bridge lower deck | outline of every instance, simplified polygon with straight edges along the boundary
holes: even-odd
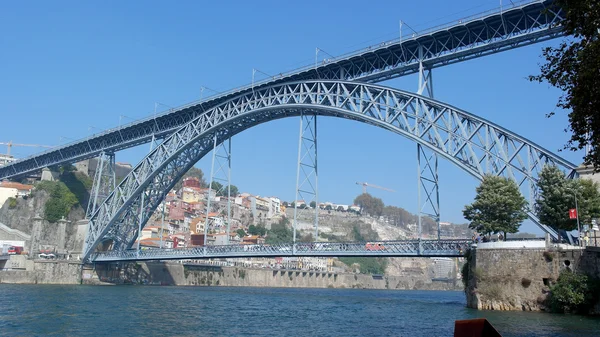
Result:
[[[224,258],[277,257],[341,257],[345,256],[378,257],[462,257],[471,244],[471,240],[404,240],[402,241],[381,241],[368,243],[364,242],[330,243],[317,242],[313,243],[289,243],[269,245],[229,245],[166,249],[150,249],[100,252],[93,254],[91,258],[92,262],[109,262],[155,260],[174,260],[197,259]]]

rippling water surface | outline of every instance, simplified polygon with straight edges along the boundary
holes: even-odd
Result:
[[[600,336],[600,319],[577,316],[522,312],[486,312],[467,309],[463,293],[438,291],[394,291],[339,289],[239,288],[207,287],[93,286],[7,285],[0,285],[0,335],[5,336],[117,336],[121,335],[168,336],[284,336],[363,336],[370,335],[393,336],[452,336],[455,319],[486,317],[503,336]]]

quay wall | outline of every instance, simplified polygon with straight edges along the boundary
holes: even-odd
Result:
[[[131,263],[123,265],[112,264],[108,265],[97,265],[94,273],[83,274],[83,283],[93,283],[97,282],[163,285],[192,286],[230,286],[269,287],[332,288],[391,289],[454,290],[460,289],[456,281],[442,282],[408,277],[379,275],[375,276],[362,274],[293,270],[280,270],[214,266],[159,262],[150,262],[146,263]]]
[[[22,255],[13,255],[4,267],[8,270],[0,270],[0,283],[29,284],[80,284],[81,278],[81,263],[76,261],[58,260],[30,260]]]
[[[55,260],[31,260],[24,256],[14,255],[0,271],[0,283],[31,284],[94,284],[98,285],[125,284],[189,286],[219,286],[282,287],[333,288],[385,289],[460,290],[460,282],[455,280],[447,281],[433,281],[424,277],[404,276],[367,275],[363,274],[293,270],[280,270],[214,266],[198,264],[184,264],[176,262],[141,262],[87,265],[82,265],[79,261]]]
[[[468,307],[483,310],[510,310],[539,311],[547,309],[546,305],[551,286],[558,278],[560,272],[566,269],[587,274],[596,277],[600,277],[600,249],[592,247],[586,249],[553,247],[546,248],[472,249],[466,263],[468,264],[468,277],[465,291]]]

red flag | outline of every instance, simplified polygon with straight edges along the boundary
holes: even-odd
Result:
[[[577,210],[575,209],[569,209],[569,218],[572,219],[577,219]]]

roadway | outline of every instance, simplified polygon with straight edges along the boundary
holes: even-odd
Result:
[[[286,243],[270,245],[265,244],[257,245],[228,245],[167,249],[155,248],[151,249],[99,252],[92,254],[91,261],[96,263],[104,262],[163,260],[176,260],[222,258],[279,257],[341,257],[345,256],[362,257],[461,257],[469,248],[473,241],[466,239],[454,239],[450,240],[415,240],[379,241],[372,243],[359,242],[329,243],[318,242],[308,243]]]

